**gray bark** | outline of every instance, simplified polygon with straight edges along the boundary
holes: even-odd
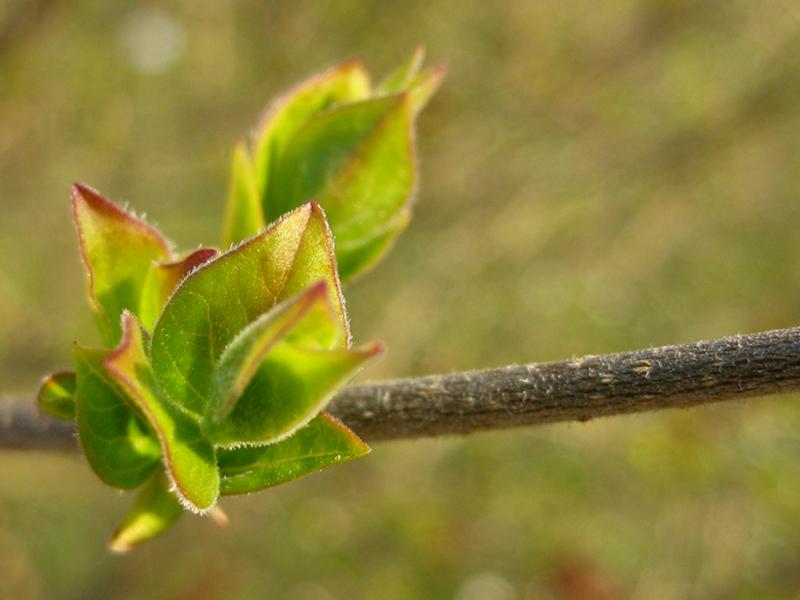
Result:
[[[695,343],[553,362],[352,385],[339,392],[328,409],[369,442],[470,433],[486,430],[536,425],[566,421],[584,421],[600,417],[669,408],[687,407],[719,401],[800,391],[800,327]],[[0,448],[57,450],[76,449],[73,424],[56,421],[37,413],[33,402],[4,398],[0,400]]]

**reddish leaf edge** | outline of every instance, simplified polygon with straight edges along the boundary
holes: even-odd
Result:
[[[338,267],[334,247],[334,238],[324,210],[316,201],[311,200],[284,214],[272,222],[262,231],[250,238],[246,239],[198,266],[187,274],[173,292],[171,299],[178,291],[185,284],[200,273],[268,236],[278,227],[287,220],[298,214],[307,213],[306,228],[313,216],[319,217],[324,225],[325,245],[325,252],[334,269],[334,290],[339,304],[342,308],[344,331],[346,346],[350,347],[352,340],[351,330],[346,308],[346,304],[342,289],[342,285],[338,273]],[[160,322],[160,316],[153,330],[157,330]],[[305,229],[301,238],[306,234]]]
[[[40,383],[36,398],[37,407],[41,413],[49,415],[62,420],[66,420],[70,421],[76,419],[74,414],[70,417],[63,415],[58,415],[44,407],[45,401],[44,395],[46,390],[51,383],[60,385],[59,381],[71,381],[74,388],[77,374],[74,370],[58,370],[43,377]],[[73,404],[75,400],[73,393]]]
[[[111,331],[111,325],[99,302],[94,293],[94,273],[86,249],[86,242],[78,215],[79,203],[84,202],[93,211],[140,230],[161,246],[167,256],[172,260],[174,256],[171,242],[153,226],[109,200],[93,188],[87,185],[75,182],[71,188],[71,211],[73,223],[76,230],[79,242],[79,251],[87,276],[87,293],[92,310],[104,321],[107,330]]]
[[[321,83],[343,73],[360,70],[368,83],[368,90],[372,90],[372,86],[369,75],[362,60],[358,58],[352,58],[341,63],[327,68],[315,75],[309,77],[289,89],[277,98],[268,104],[257,121],[257,125],[254,129],[251,142],[248,146],[252,151],[252,143],[257,143],[266,129],[271,123],[277,114],[284,108],[298,95],[317,86]]]
[[[164,471],[171,485],[171,489],[176,495],[182,506],[187,510],[196,514],[205,515],[215,507],[219,496],[219,490],[213,502],[206,508],[199,507],[189,498],[185,489],[174,475],[172,464],[173,460],[170,449],[164,440],[165,435],[162,429],[158,426],[157,421],[152,415],[146,414],[146,419],[150,425],[157,433],[157,437],[162,450],[162,456]],[[138,320],[130,311],[125,311],[122,316],[123,336],[119,345],[108,355],[103,364],[106,369],[122,386],[127,391],[135,387],[126,375],[116,368],[115,361],[123,355],[133,342],[134,328],[140,328],[146,342],[148,334],[142,329]],[[142,412],[147,412],[147,408],[141,407]]]

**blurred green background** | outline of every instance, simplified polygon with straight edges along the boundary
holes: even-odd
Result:
[[[77,179],[145,213],[185,249],[218,241],[231,150],[271,97],[318,69],[360,55],[378,78],[424,42],[433,61],[449,63],[450,77],[419,123],[421,186],[413,225],[381,267],[346,290],[356,340],[384,339],[389,355],[367,376],[381,378],[558,359],[791,326],[800,319],[800,6],[792,0],[653,0],[482,2],[468,0],[219,2],[214,0],[147,2],[0,0],[0,392],[31,395],[41,374],[67,365],[70,341],[96,342],[69,215],[68,186]],[[800,598],[800,411],[793,396],[697,409],[457,438],[378,445],[370,458],[254,496],[224,501],[232,521],[227,531],[190,516],[166,537],[124,557],[110,556],[103,544],[131,500],[101,485],[80,457],[7,452],[0,455],[0,598],[338,599],[451,598],[462,600],[653,598]]]

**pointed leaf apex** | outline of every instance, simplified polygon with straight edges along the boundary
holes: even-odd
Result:
[[[133,544],[129,544],[123,537],[119,537],[115,534],[108,542],[107,547],[109,551],[115,554],[124,554],[130,551],[134,546]]]
[[[312,199],[300,205],[296,211],[291,212],[305,213],[309,213],[309,214],[322,212],[323,215],[325,211],[322,211],[321,207],[317,201]]]
[[[219,450],[219,466],[222,477],[221,485],[223,494],[232,495],[248,493],[286,482],[311,473],[365,456],[371,450],[357,435],[335,418],[325,412],[320,414],[286,440],[263,446]]]
[[[141,329],[138,325],[138,321],[134,315],[126,309],[122,313],[120,317],[122,336],[118,345],[112,350],[102,364],[111,374],[118,375],[115,363],[126,354],[135,340],[134,335],[138,330],[141,335]]]
[[[383,354],[385,352],[386,348],[384,343],[380,341],[373,341],[355,350],[364,354],[363,355],[370,357],[376,357]]]
[[[182,516],[183,510],[176,497],[168,490],[168,482],[164,475],[159,473],[154,476],[143,486],[131,508],[108,542],[108,549],[115,553],[124,553],[144,542],[162,534]]]
[[[319,416],[341,432],[344,436],[352,445],[352,454],[355,456],[364,456],[372,452],[372,448],[365,442],[353,431],[340,420],[329,412],[322,411]]]
[[[324,279],[310,286],[310,287],[304,300],[308,305],[312,304],[321,298],[326,299],[328,298],[328,284]]]
[[[76,415],[75,403],[76,383],[76,376],[74,372],[60,371],[46,376],[41,382],[37,398],[37,404],[40,410],[56,418],[67,420],[73,420]]]
[[[313,216],[322,220],[326,224],[326,228],[330,238],[330,230],[326,212],[320,203],[315,200],[310,200],[304,205],[309,214],[309,216]]]
[[[107,546],[109,551],[115,554],[125,554],[128,552],[130,552],[133,546],[129,544],[122,538],[112,537],[108,542]]]
[[[333,71],[346,72],[356,70],[363,70],[365,67],[363,62],[359,57],[354,57],[341,63],[336,67],[332,69]]]
[[[87,280],[87,289],[90,305],[95,313],[104,341],[109,345],[116,345],[121,335],[119,327],[119,317],[123,309],[129,309],[138,315],[141,308],[142,290],[155,261],[172,260],[171,244],[154,228],[141,219],[119,207],[88,186],[76,183],[72,189],[72,212]]]
[[[438,86],[447,75],[449,70],[448,64],[442,63],[430,68],[430,74],[431,78],[435,80],[437,85]]]
[[[167,256],[172,256],[171,244],[158,230],[146,222],[127,211],[105,197],[92,187],[79,183],[73,183],[71,190],[71,196],[75,221],[80,232],[81,226],[78,220],[77,211],[82,200],[88,209],[97,214],[113,220],[119,221],[138,229],[158,244]]]
[[[230,521],[229,517],[225,511],[217,504],[211,510],[206,513],[217,526],[221,528],[225,528],[229,526]]]

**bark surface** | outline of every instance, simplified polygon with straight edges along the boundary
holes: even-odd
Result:
[[[352,385],[339,392],[328,409],[369,442],[470,433],[486,430],[537,425],[566,421],[585,421],[599,417],[670,408],[678,408],[734,399],[800,391],[800,327],[724,338],[716,340],[560,361]],[[38,413],[32,400],[0,398],[0,448],[54,450],[77,449],[73,423],[55,421]]]

